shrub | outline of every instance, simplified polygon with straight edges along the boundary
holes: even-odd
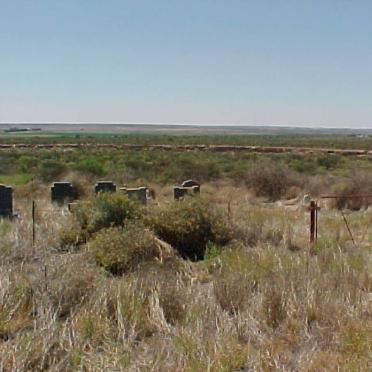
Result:
[[[285,195],[290,187],[294,186],[298,186],[300,182],[293,172],[281,165],[276,166],[270,163],[263,162],[253,166],[249,171],[246,177],[246,181],[245,182],[248,187],[253,189],[257,196],[261,196],[269,198],[272,201],[278,200]]]
[[[232,239],[232,233],[225,219],[220,211],[212,207],[211,205],[199,198],[190,198],[180,201],[172,203],[159,207],[148,214],[145,218],[146,223],[155,231],[158,236],[178,250],[182,257],[194,260],[203,259],[208,241],[209,242],[224,246]]]
[[[51,160],[46,160],[41,163],[38,170],[38,174],[42,181],[47,182],[49,182],[55,180],[61,176],[66,170],[66,166],[64,164],[57,161]]]
[[[315,175],[318,170],[318,165],[314,159],[312,158],[305,158],[301,157],[298,159],[294,159],[291,163],[290,165],[293,170],[297,172],[306,174],[311,175]]]
[[[102,229],[117,226],[123,226],[129,220],[136,219],[140,214],[141,206],[136,202],[129,199],[126,195],[118,193],[100,193],[86,202],[78,203],[74,209],[74,213],[77,220],[82,229],[86,230],[90,235]]]
[[[98,176],[100,176],[104,174],[104,168],[100,162],[96,159],[92,157],[89,157],[80,163],[77,168],[82,172]]]
[[[333,190],[333,194],[338,195],[351,195],[372,194],[372,179],[371,175],[365,172],[356,172],[346,181],[335,186]],[[342,209],[359,210],[362,208],[365,208],[372,204],[372,198],[370,197],[365,198],[340,198],[334,199],[333,206],[334,207],[340,210]]]
[[[317,164],[320,166],[325,168],[326,169],[335,169],[342,161],[341,157],[340,156],[332,155],[320,155],[316,157]]]
[[[86,243],[88,236],[87,234],[75,220],[73,220],[59,231],[59,249],[62,251],[68,251],[77,247],[82,244]]]
[[[120,275],[127,272],[132,271],[138,267],[142,263],[151,261],[160,256],[160,250],[157,244],[155,236],[148,230],[141,225],[129,224],[125,229],[121,227],[114,227],[101,230],[96,236],[94,240],[89,243],[89,248],[94,254],[96,262],[114,275]]]
[[[18,160],[18,167],[20,172],[26,173],[30,172],[30,170],[36,167],[38,161],[37,157],[33,157],[24,155],[25,156],[21,156]]]

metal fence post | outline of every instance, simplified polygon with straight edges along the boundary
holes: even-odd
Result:
[[[36,205],[34,199],[32,202],[32,245],[34,248],[35,244],[35,213]]]
[[[316,202],[312,200],[310,203],[310,243],[314,243],[315,242],[316,224],[316,211],[317,207],[316,206]]]

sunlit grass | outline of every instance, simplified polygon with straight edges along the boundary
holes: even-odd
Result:
[[[0,184],[10,185],[15,186],[25,185],[26,184],[32,180],[32,174],[18,173],[19,174],[5,175],[0,175]]]
[[[349,244],[340,212],[324,208],[321,212],[318,243],[314,248],[308,244],[309,212],[299,204],[297,208],[271,203],[263,203],[247,193],[240,204],[239,188],[226,185],[220,189],[208,184],[206,199],[213,201],[226,211],[230,200],[230,224],[234,230],[234,240],[225,247],[209,246],[207,260],[194,263],[184,261],[175,254],[145,263],[122,276],[113,276],[95,263],[95,257],[83,247],[71,252],[59,250],[59,232],[72,220],[66,209],[50,205],[49,200],[38,200],[39,210],[36,216],[36,245],[32,248],[29,201],[16,200],[20,215],[18,219],[0,222],[0,337],[1,368],[5,370],[36,370],[52,368],[59,370],[229,371],[244,370],[353,370],[367,371],[371,353],[372,320],[370,311],[372,287],[371,248],[366,245],[356,248]],[[360,235],[369,218],[369,212],[354,212],[347,215],[356,236]],[[165,197],[160,203],[170,203]]]

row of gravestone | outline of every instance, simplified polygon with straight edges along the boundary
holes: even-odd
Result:
[[[62,204],[67,201],[69,202],[77,199],[77,193],[71,182],[55,182],[51,188],[51,202]],[[13,217],[13,191],[11,186],[0,185],[0,217]],[[177,200],[182,198],[187,194],[200,194],[200,184],[192,180],[188,180],[183,182],[181,186],[173,186],[174,199]],[[144,204],[147,204],[148,200],[154,198],[148,187],[128,188],[123,187],[118,189],[126,193],[129,198],[135,199]],[[101,181],[95,185],[94,190],[96,194],[103,192],[117,192],[117,187],[112,181]]]

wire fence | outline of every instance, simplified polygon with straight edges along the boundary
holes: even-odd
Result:
[[[372,194],[357,194],[355,195],[324,195],[306,205],[302,204],[288,205],[277,208],[276,204],[265,205],[252,205],[248,198],[244,198],[240,201],[223,198],[216,198],[213,202],[225,211],[226,216],[231,226],[238,221],[242,223],[253,224],[257,218],[255,214],[258,208],[265,210],[263,218],[267,219],[266,224],[272,224],[272,229],[275,229],[275,225],[286,224],[298,235],[308,234],[310,245],[316,245],[319,239],[330,234],[332,229],[336,230],[343,226],[343,233],[356,249],[369,242],[369,235],[372,225],[372,211],[367,210],[361,213],[352,213],[348,211],[331,209],[331,211],[324,206],[324,201],[343,199],[372,199]],[[26,221],[30,228],[31,243],[35,247],[38,233],[40,234],[54,222],[68,218],[71,214],[68,203],[61,205],[52,202],[46,198],[35,199],[21,198],[15,200],[14,205],[15,216],[21,223]],[[280,215],[275,212],[279,210]]]
[[[372,211],[366,210],[362,214],[356,215],[355,211],[346,212],[341,208],[334,213],[333,218],[336,220],[339,216],[349,240],[350,240],[355,248],[361,247],[365,242],[372,225]],[[321,210],[322,212],[321,202],[327,200],[333,200],[337,201],[346,199],[353,200],[368,200],[372,199],[372,194],[349,194],[345,195],[323,195],[317,200],[312,200],[309,207],[310,217],[310,243],[313,244],[317,243],[318,239],[319,231],[323,232],[329,228],[326,224],[322,223],[322,219],[319,219]],[[351,218],[356,216],[356,221]],[[367,205],[370,203],[364,203]]]

